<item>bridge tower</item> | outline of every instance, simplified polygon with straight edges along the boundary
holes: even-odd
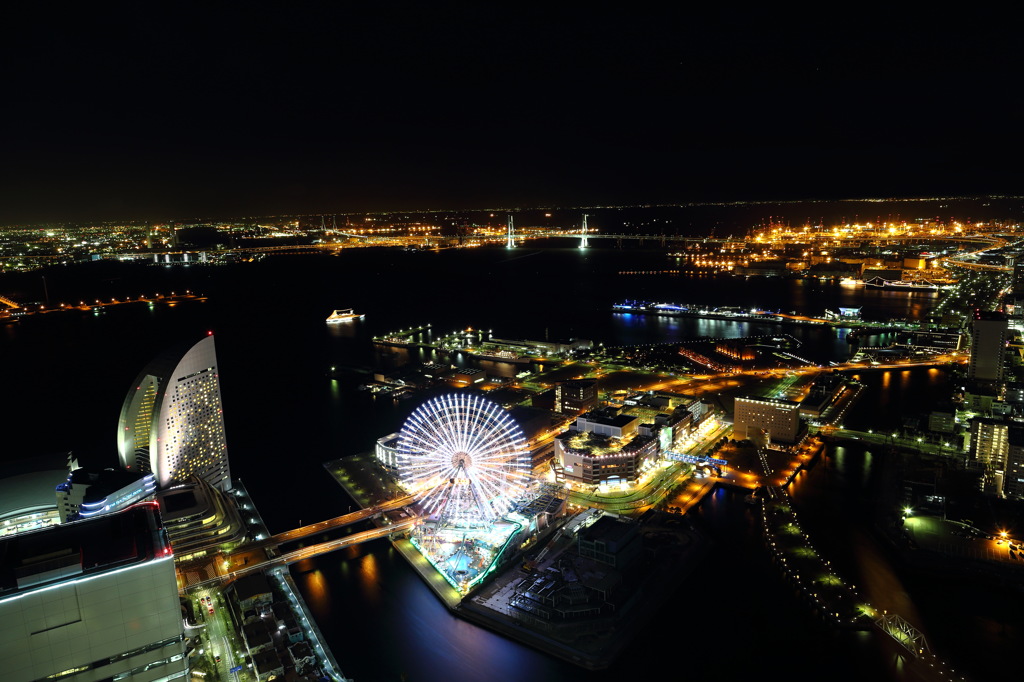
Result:
[[[513,216],[509,215],[507,219],[507,235],[506,248],[513,248],[516,246],[515,239],[514,227],[513,222]]]
[[[589,244],[588,237],[587,214],[583,214],[581,237],[579,248],[582,249],[588,248]]]

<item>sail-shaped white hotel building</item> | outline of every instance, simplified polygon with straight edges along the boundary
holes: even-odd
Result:
[[[163,353],[143,369],[126,397],[120,414],[117,442],[121,466],[128,470],[154,473],[159,488],[166,489],[195,475],[221,491],[228,491],[232,487],[228,458],[214,339],[211,333],[190,348]]]

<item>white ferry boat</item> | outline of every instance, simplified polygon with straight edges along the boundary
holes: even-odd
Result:
[[[353,309],[349,308],[350,309],[340,309],[334,310],[330,316],[325,320],[329,324],[334,324],[348,322],[354,320],[361,319],[365,316],[362,314],[356,314]]]

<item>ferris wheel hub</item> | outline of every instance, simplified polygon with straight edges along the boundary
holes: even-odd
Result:
[[[468,452],[460,451],[453,454],[452,459],[452,466],[457,469],[460,468],[467,470],[471,467],[473,462],[472,457]]]

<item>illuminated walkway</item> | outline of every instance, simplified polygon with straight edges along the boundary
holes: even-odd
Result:
[[[179,591],[191,590],[196,588],[220,584],[226,584],[246,575],[312,558],[350,546],[385,537],[408,530],[419,521],[419,516],[410,516],[395,523],[390,523],[382,527],[354,533],[340,538],[319,543],[298,549],[281,555],[243,564],[240,568],[229,569],[212,578],[196,581],[188,579],[196,572],[183,568],[179,568],[179,581],[184,580],[185,584],[179,584]],[[235,557],[248,552],[247,548],[224,560],[231,566],[237,565]]]
[[[220,582],[229,582],[243,575],[272,566],[280,566],[346,546],[374,539],[411,526],[417,518],[410,509],[398,524],[386,519],[384,528],[350,534],[338,540],[326,541],[280,555],[278,551],[281,545],[339,529],[360,522],[379,517],[386,512],[398,510],[414,502],[414,496],[402,495],[386,502],[330,519],[283,532],[266,538],[247,543],[228,554],[222,554],[215,548],[209,548],[207,556],[200,560],[185,562],[178,566],[179,590]]]
[[[946,663],[931,653],[923,635],[899,615],[881,612],[861,598],[855,585],[848,583],[833,570],[829,561],[821,557],[800,525],[785,487],[767,487],[760,498],[761,518],[766,544],[787,583],[791,584],[814,614],[835,627],[875,631],[896,644],[900,666],[913,673],[908,679],[931,680],[963,680]],[[771,474],[765,462],[766,474]]]

